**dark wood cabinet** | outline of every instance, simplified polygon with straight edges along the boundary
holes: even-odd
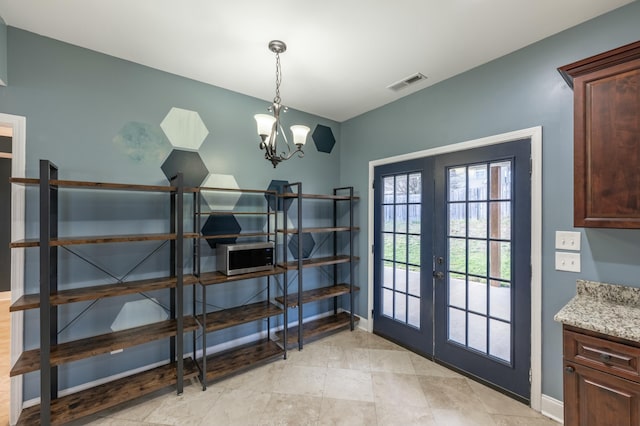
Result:
[[[634,426],[640,425],[640,376],[639,371],[640,347],[638,343],[621,340],[566,326],[564,332],[564,425],[569,426]]]
[[[562,67],[558,69],[567,82],[574,90],[574,226],[581,227],[640,228],[640,41]]]

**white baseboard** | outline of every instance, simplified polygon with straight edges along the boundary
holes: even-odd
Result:
[[[563,424],[564,414],[564,409],[563,402],[542,393],[541,404],[541,413],[546,416],[562,424]]]

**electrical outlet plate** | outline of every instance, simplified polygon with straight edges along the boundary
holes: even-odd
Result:
[[[555,252],[555,269],[560,271],[577,272],[581,271],[580,253],[564,252]]]
[[[556,231],[555,242],[555,249],[565,250],[580,251],[580,232],[566,231]]]

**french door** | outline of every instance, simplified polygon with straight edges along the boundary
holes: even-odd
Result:
[[[530,141],[526,139],[486,147],[377,167],[375,171],[374,258],[374,331],[423,354],[494,384],[522,399],[529,400],[530,334],[530,177],[529,173]]]

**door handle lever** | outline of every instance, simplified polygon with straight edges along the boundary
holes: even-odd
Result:
[[[444,273],[439,271],[434,271],[433,273],[433,277],[437,279],[444,279]]]

